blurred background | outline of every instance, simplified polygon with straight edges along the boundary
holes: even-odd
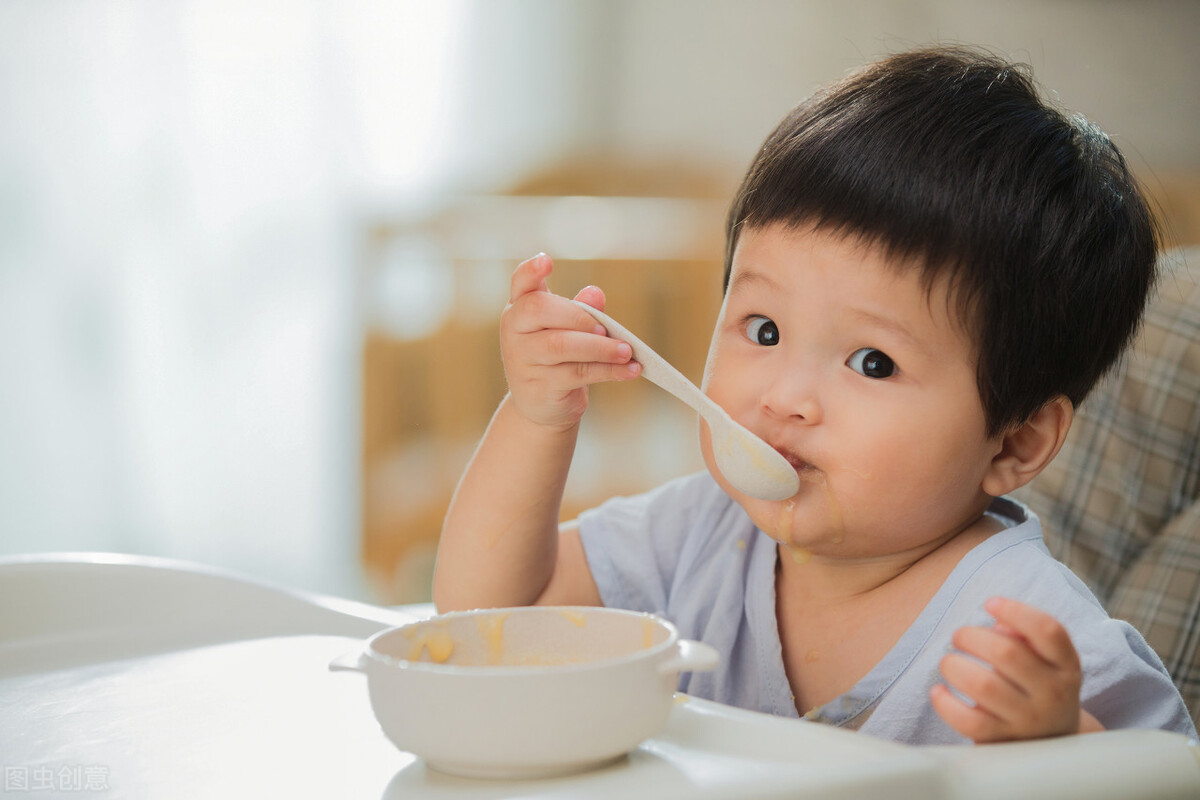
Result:
[[[505,388],[494,330],[514,264],[543,249],[559,261],[551,288],[568,295],[590,282],[605,287],[613,314],[697,380],[720,297],[721,224],[728,198],[761,140],[790,107],[819,86],[878,56],[931,41],[976,43],[1030,64],[1043,87],[1111,132],[1155,198],[1174,243],[1200,242],[1200,4],[1189,0],[828,0],[5,0],[0,5],[0,555],[52,551],[116,551],[188,559],[315,591],[387,603],[426,600],[437,531],[455,481]],[[598,386],[569,485],[564,516],[616,493],[639,491],[700,465],[692,417],[651,386]]]

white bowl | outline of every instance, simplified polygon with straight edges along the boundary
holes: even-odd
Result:
[[[365,672],[373,711],[384,733],[398,748],[416,754],[438,771],[474,777],[524,778],[568,773],[590,768],[619,757],[662,729],[670,712],[679,672],[712,670],[720,660],[716,651],[703,643],[680,639],[675,626],[658,616],[601,607],[525,607],[451,613],[381,632],[369,639],[363,649],[334,660],[330,669]]]

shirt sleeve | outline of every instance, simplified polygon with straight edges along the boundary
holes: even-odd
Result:
[[[1079,637],[1077,642],[1084,673],[1082,706],[1108,729],[1136,728],[1170,730],[1195,738],[1197,734],[1192,720],[1161,660],[1132,626],[1122,620],[1108,619],[1096,627],[1093,634]]]
[[[1080,578],[1059,562],[1053,562],[1055,575],[1046,575],[1038,584],[1031,601],[1056,617],[1066,628],[1079,655],[1083,674],[1080,705],[1108,729],[1158,729],[1172,731],[1195,737],[1196,730],[1185,705],[1162,661],[1137,630],[1126,621],[1110,618]],[[1038,591],[1059,592],[1058,602],[1049,594],[1038,596]]]
[[[579,518],[580,534],[588,564],[605,606],[665,615],[680,556],[690,532],[694,530],[708,500],[707,484],[712,481],[705,472],[669,482],[647,493],[630,497],[617,497],[581,514]]]

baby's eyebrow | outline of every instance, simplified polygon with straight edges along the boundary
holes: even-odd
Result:
[[[915,348],[928,354],[929,349],[925,342],[916,337],[907,327],[897,320],[860,308],[853,308],[848,311],[854,318],[884,330],[903,339]]]
[[[729,289],[731,293],[748,286],[759,285],[773,292],[781,291],[781,285],[767,274],[755,271],[751,269],[746,269],[737,272],[731,281]]]

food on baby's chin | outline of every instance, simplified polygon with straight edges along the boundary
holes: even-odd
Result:
[[[787,550],[795,564],[802,565],[808,562],[812,555],[811,551],[802,547],[790,543],[790,532],[795,513],[795,500],[788,500],[779,511],[776,520],[776,529],[773,537]]]
[[[794,521],[796,504],[795,499],[789,499],[781,507],[776,518],[776,527],[773,538],[780,542],[790,554],[794,563],[800,565],[807,563],[812,555],[810,551],[790,543],[790,535]]]
[[[825,473],[812,469],[807,469],[801,472],[801,478],[804,482],[821,487],[828,505],[830,526],[834,532],[829,541],[833,544],[843,543],[845,532],[844,512],[841,503],[833,492]],[[791,535],[795,520],[796,506],[795,497],[783,502],[778,509],[774,523],[774,530],[770,535],[788,549],[795,563],[804,565],[812,556],[809,550],[791,544]],[[862,476],[858,470],[849,469],[856,474]]]
[[[845,527],[843,510],[841,504],[833,493],[829,485],[828,480],[823,474],[820,483],[824,491],[830,508],[831,520],[831,525],[835,531],[832,541],[833,544],[840,544],[844,539]]]
[[[794,521],[796,504],[795,497],[784,502],[780,507],[777,513],[775,521],[775,529],[772,536],[778,541],[786,544],[790,539],[790,532]]]
[[[798,565],[802,565],[808,562],[811,558],[812,554],[809,550],[796,546],[784,543],[784,546],[790,554],[794,563]]]

